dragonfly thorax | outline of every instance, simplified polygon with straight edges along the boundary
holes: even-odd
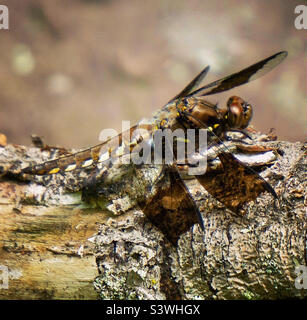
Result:
[[[209,102],[202,98],[196,97],[183,99],[177,104],[178,120],[183,126],[187,128],[200,129],[210,129],[216,128],[221,125],[223,118],[226,113],[221,110],[215,105]]]

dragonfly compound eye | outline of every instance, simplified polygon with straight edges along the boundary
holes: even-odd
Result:
[[[234,129],[243,129],[247,127],[252,117],[252,109],[251,105],[247,103],[241,98],[236,96],[231,96],[233,97],[230,97],[227,103],[228,113],[228,122],[230,127]]]

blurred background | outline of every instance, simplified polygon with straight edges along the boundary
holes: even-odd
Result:
[[[128,0],[21,0],[2,1],[9,9],[9,30],[0,30],[0,132],[6,135],[9,143],[31,145],[30,134],[36,134],[42,137],[46,143],[70,148],[81,148],[97,144],[100,131],[105,128],[113,128],[121,132],[121,120],[130,120],[132,125],[162,106],[175,95],[206,65],[211,65],[211,70],[207,78],[207,83],[246,67],[281,50],[288,50],[289,56],[283,63],[267,75],[251,83],[222,94],[210,96],[209,100],[224,107],[228,96],[235,94],[241,96],[254,106],[254,118],[252,123],[256,129],[266,133],[273,127],[280,139],[294,141],[305,140],[307,131],[307,81],[306,77],[307,55],[307,29],[297,30],[294,24],[295,17],[294,8],[301,3],[307,5],[306,0],[223,0]]]

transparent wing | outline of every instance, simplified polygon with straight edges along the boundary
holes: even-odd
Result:
[[[210,68],[208,65],[207,67],[202,70],[185,88],[168,102],[169,103],[179,98],[187,96],[191,91],[198,87],[203,80],[207,74]]]

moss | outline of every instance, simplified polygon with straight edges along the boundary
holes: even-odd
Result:
[[[275,261],[271,255],[268,255],[263,258],[261,258],[261,263],[262,267],[266,273],[266,274],[271,275],[281,275],[282,273],[279,267],[279,263]]]
[[[51,221],[38,221],[40,222],[23,223],[20,227],[15,230],[15,233],[19,233],[28,234],[32,237],[39,236],[43,234],[61,234],[65,232],[67,230],[71,228],[71,224],[62,222],[58,223]]]
[[[256,296],[254,293],[248,290],[245,290],[242,295],[243,295],[244,298],[248,300],[254,300]]]

